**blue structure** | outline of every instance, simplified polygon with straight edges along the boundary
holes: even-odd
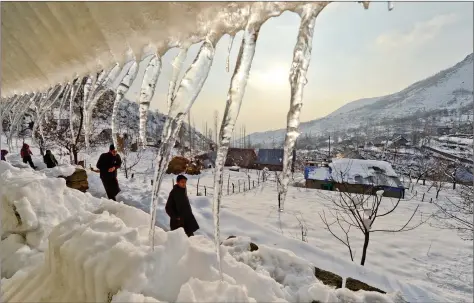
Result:
[[[258,169],[262,169],[265,167],[272,171],[281,171],[283,167],[283,162],[284,150],[282,149],[259,149],[258,151],[256,165]]]
[[[455,174],[456,181],[462,184],[473,184],[474,180],[474,175],[467,169],[463,167],[460,167],[456,172],[456,176]]]

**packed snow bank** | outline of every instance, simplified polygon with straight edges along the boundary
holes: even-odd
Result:
[[[29,262],[30,257],[37,261],[37,254],[47,249],[47,238],[53,227],[71,216],[82,212],[94,210],[100,203],[100,199],[95,198],[88,194],[84,194],[66,187],[66,181],[61,178],[49,178],[44,174],[28,168],[24,169],[17,168],[4,161],[0,161],[0,194],[2,239],[0,255],[2,260],[2,276],[9,277],[17,270],[26,266]],[[70,171],[70,167],[51,169],[47,175],[63,174]]]
[[[122,300],[152,301],[183,302],[275,302],[279,301],[308,302],[315,300],[322,302],[373,302],[373,298],[382,303],[404,302],[399,294],[388,295],[366,292],[353,293],[347,290],[336,290],[324,285],[315,278],[310,264],[288,252],[262,247],[262,254],[258,251],[251,253],[236,246],[229,248],[223,246],[224,258],[223,266],[224,274],[224,281],[219,281],[216,258],[212,242],[205,237],[199,236],[188,239],[182,230],[167,232],[157,228],[155,235],[155,252],[148,245],[148,237],[147,224],[137,227],[128,227],[122,219],[105,210],[101,214],[88,213],[72,217],[55,227],[49,237],[49,248],[46,253],[44,261],[27,274],[16,275],[3,283],[3,299],[7,302],[79,302],[105,302],[111,297],[120,296]],[[122,204],[117,204],[122,211],[131,208]],[[237,260],[247,260],[251,266]],[[106,202],[104,210],[112,202]]]
[[[188,238],[181,229],[168,233],[156,227],[154,252],[148,244],[148,225],[150,217],[147,213],[127,205],[93,197],[66,187],[62,179],[51,178],[28,169],[17,169],[6,163],[0,163],[0,197],[3,210],[2,214],[3,234],[1,243],[2,271],[2,300],[6,302],[111,302],[201,302],[205,301],[236,302],[309,302],[316,300],[323,302],[404,302],[399,294],[385,295],[361,291],[356,293],[343,289],[336,290],[324,285],[315,278],[312,264],[287,251],[275,249],[261,245],[257,251],[248,252],[248,238],[228,239],[222,244],[224,281],[220,281],[213,241],[203,236]]]
[[[53,168],[47,168],[45,163],[43,161],[41,156],[32,156],[32,160],[34,164],[37,168],[37,170],[43,173],[49,177],[57,177],[61,176],[66,177],[72,175],[75,171],[76,166],[68,164],[61,164]],[[8,155],[7,158],[8,162],[13,166],[17,168],[30,168],[29,163],[23,163],[23,161],[19,154],[14,154],[12,155]]]

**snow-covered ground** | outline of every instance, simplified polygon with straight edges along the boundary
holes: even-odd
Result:
[[[328,291],[321,292],[306,267],[298,267],[301,262],[334,272],[345,278],[352,277],[389,292],[400,291],[408,302],[471,302],[473,293],[473,243],[461,240],[454,231],[437,229],[426,223],[414,230],[403,233],[372,233],[365,267],[358,265],[363,240],[357,233],[351,234],[357,262],[351,262],[346,247],[341,244],[324,229],[319,214],[330,206],[330,193],[290,186],[284,213],[278,212],[276,184],[270,180],[257,186],[257,171],[248,171],[233,172],[226,170],[224,180],[234,183],[237,192],[237,183],[248,183],[249,174],[252,187],[255,180],[256,187],[244,193],[237,193],[227,196],[227,185],[224,181],[224,197],[221,214],[221,228],[222,240],[231,235],[249,237],[262,248],[256,257],[253,253],[243,252],[237,258],[230,247],[228,251],[235,259],[225,258],[229,267],[237,266],[239,274],[233,271],[226,272],[233,280],[224,285],[217,282],[212,240],[213,226],[211,202],[207,197],[197,197],[197,184],[199,179],[199,193],[204,196],[204,185],[207,195],[212,195],[213,171],[205,171],[199,176],[189,176],[188,189],[194,213],[201,229],[197,232],[198,236],[187,241],[180,232],[156,232],[161,254],[171,249],[176,256],[163,258],[163,262],[153,263],[157,255],[146,251],[148,216],[141,212],[134,212],[123,205],[96,199],[92,197],[105,197],[105,193],[97,173],[88,172],[91,196],[77,192],[66,194],[83,196],[89,207],[98,207],[101,203],[111,214],[91,215],[86,211],[71,213],[74,217],[64,225],[67,230],[82,228],[93,220],[104,223],[98,229],[97,240],[103,241],[103,258],[109,257],[112,249],[108,250],[105,234],[112,225],[125,234],[133,233],[129,229],[138,228],[138,236],[128,238],[127,246],[140,261],[129,261],[151,269],[144,271],[140,279],[149,278],[139,290],[122,281],[127,285],[113,300],[131,301],[130,293],[141,293],[159,300],[174,301],[245,301],[249,297],[260,302],[281,299],[292,301],[334,301]],[[153,153],[147,152],[138,166],[133,179],[126,179],[122,173],[118,176],[122,191],[116,199],[148,213],[150,203]],[[429,188],[419,185],[415,189],[417,196],[402,202],[396,212],[378,220],[376,228],[395,228],[401,226],[418,204],[422,213],[429,215],[436,209],[431,203],[421,202],[421,195]],[[172,176],[165,176],[161,192],[157,220],[157,225],[167,231],[169,221],[163,207],[172,184]],[[267,278],[276,276],[274,270],[289,270],[298,276],[287,277],[276,284]],[[257,262],[258,266],[249,265],[257,271],[242,276],[238,275],[249,270],[233,263],[234,259]],[[73,232],[74,242],[87,246],[79,232]],[[178,268],[187,274],[173,273],[169,278],[171,264],[178,264]],[[94,164],[100,154],[99,150],[88,158],[88,163]],[[306,242],[301,240],[301,222],[307,229]],[[122,265],[116,268],[116,273],[132,265],[123,261],[117,261]],[[440,198],[455,195],[452,191],[446,189],[440,192]],[[171,294],[161,294],[150,289],[169,289]],[[48,279],[44,272],[38,271],[39,279]],[[88,253],[101,250],[95,243]],[[424,195],[426,201],[435,196],[433,192]],[[61,227],[57,239],[65,232]],[[239,243],[249,241],[245,239],[235,240]],[[91,259],[89,264],[93,267],[96,261]],[[296,261],[283,264],[289,258]],[[22,279],[29,279],[33,277],[21,275]],[[167,281],[170,286],[162,284],[161,280]],[[131,274],[134,279],[139,280],[138,276]],[[16,159],[14,154],[7,159]],[[70,259],[75,256],[69,251]],[[295,179],[302,180],[298,174]],[[71,279],[68,283],[77,283]],[[35,163],[40,159],[34,158]]]
[[[148,229],[149,215],[136,208],[104,199],[97,198],[66,187],[64,179],[49,177],[41,172],[26,168],[17,168],[1,160],[0,165],[0,200],[2,208],[2,239],[1,243],[2,279],[2,300],[8,302],[220,302],[344,302],[363,302],[400,303],[405,302],[398,291],[385,295],[377,293],[360,291],[356,293],[345,289],[336,290],[321,283],[314,275],[314,267],[309,261],[299,257],[290,251],[260,244],[258,250],[249,252],[250,237],[239,237],[224,241],[222,247],[224,280],[220,281],[213,241],[204,236],[187,237],[181,229],[170,233],[156,228],[154,251],[148,244]],[[208,198],[199,198],[202,203],[208,203]]]

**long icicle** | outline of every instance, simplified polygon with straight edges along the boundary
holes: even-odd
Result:
[[[32,130],[32,138],[36,144],[40,145],[38,141],[36,141],[35,136],[35,134],[38,128],[42,125],[42,121],[47,110],[52,107],[59,97],[62,92],[64,91],[65,87],[65,85],[57,85],[55,89],[50,90],[47,94],[44,100],[40,100],[42,101],[38,104],[37,111],[37,117]],[[42,136],[42,132],[40,132],[41,139],[44,140]]]
[[[120,104],[131,85],[136,76],[138,70],[138,66],[137,61],[133,60],[125,64],[122,71],[125,73],[117,88],[113,107],[112,118],[112,137],[114,145],[118,147],[118,140],[119,122],[118,115]]]
[[[84,129],[86,148],[86,153],[89,154],[90,152],[90,143],[91,127],[93,111],[97,103],[100,98],[106,91],[110,85],[117,76],[120,70],[120,66],[117,62],[111,69],[108,73],[104,70],[98,75],[97,79],[94,84],[92,90],[88,96],[87,102],[85,102],[84,109]]]
[[[226,72],[229,72],[230,66],[230,57],[232,49],[233,43],[235,36],[230,36],[230,39],[228,47],[228,52],[226,60]]]
[[[163,128],[161,141],[156,162],[153,191],[151,199],[150,210],[151,217],[149,235],[150,246],[154,251],[154,239],[156,216],[156,212],[159,199],[158,195],[163,177],[170,159],[171,150],[176,141],[176,136],[178,133],[184,118],[189,111],[202,88],[209,73],[213,61],[215,50],[216,37],[209,37],[201,46],[200,50],[196,58],[187,71],[181,82],[176,95],[172,97],[171,104],[167,119]]]
[[[231,81],[230,87],[228,92],[226,105],[220,130],[216,161],[214,175],[213,216],[214,214],[214,238],[218,264],[221,280],[223,280],[223,276],[221,264],[220,239],[220,208],[222,197],[223,174],[224,166],[233,132],[235,124],[239,114],[251,66],[255,52],[256,43],[262,22],[258,19],[258,14],[251,14],[245,29],[237,60],[236,65]],[[258,3],[253,6],[258,9]]]
[[[72,88],[72,83],[67,83],[67,88],[64,93],[63,96],[63,97],[59,106],[59,109],[57,121],[57,125],[56,130],[60,130],[60,126],[62,117],[62,113],[64,105],[69,95]]]
[[[5,134],[6,137],[6,134],[3,128],[3,121],[4,119],[10,111],[11,107],[12,107],[19,96],[16,95],[10,98],[1,100],[0,103],[0,150],[2,146],[1,134]]]
[[[167,106],[168,112],[169,112],[171,105],[173,99],[175,95],[176,85],[179,76],[185,59],[186,59],[188,50],[188,47],[184,47],[186,48],[181,49],[177,55],[174,59],[172,63],[173,68],[168,89],[167,102]]]
[[[10,109],[11,114],[8,114],[10,122],[9,135],[8,133],[7,139],[9,146],[10,150],[12,150],[13,146],[13,137],[15,132],[17,132],[18,128],[16,123],[17,117],[26,107],[27,104],[30,99],[28,94],[26,94],[17,99],[15,103]]]
[[[89,111],[89,104],[91,101],[98,86],[103,79],[105,72],[104,70],[97,75],[90,75],[87,79],[83,89],[83,112],[84,120],[83,127],[86,149],[86,154],[89,154],[90,150],[90,127],[91,114]]]
[[[15,132],[13,134],[13,129],[11,129],[10,134],[10,140],[12,139],[13,135],[18,135],[19,131],[20,131],[19,126],[20,120],[24,115],[27,110],[41,97],[41,93],[33,93],[31,97],[27,98],[25,103],[22,104],[21,108],[16,109],[13,118],[11,126],[15,128]]]
[[[77,78],[75,83],[74,84],[71,89],[69,103],[69,114],[70,128],[71,140],[71,144],[75,143],[74,122],[74,109],[75,101],[77,94],[80,89],[81,83],[82,85],[83,78]]]
[[[296,44],[294,49],[293,60],[290,72],[289,80],[291,87],[290,108],[287,117],[287,130],[285,138],[283,165],[283,169],[279,178],[280,186],[278,191],[279,211],[283,211],[291,172],[291,165],[293,157],[293,152],[296,140],[299,135],[298,129],[300,122],[300,113],[302,105],[304,87],[307,81],[306,76],[311,57],[313,33],[316,18],[323,7],[317,7],[311,3],[303,6],[301,13],[301,21]]]
[[[157,82],[161,69],[161,60],[159,56],[155,55],[150,61],[146,69],[141,87],[139,99],[139,131],[141,144],[144,149],[147,141],[146,139],[147,129],[148,111],[150,104],[152,98],[153,98]]]

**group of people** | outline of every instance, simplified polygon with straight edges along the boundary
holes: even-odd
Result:
[[[193,236],[195,231],[199,230],[199,226],[193,214],[186,189],[187,179],[184,175],[178,175],[176,179],[176,183],[170,193],[165,208],[166,212],[170,218],[170,229],[173,230],[183,228],[188,237]],[[121,190],[118,183],[117,174],[117,170],[122,166],[122,161],[113,144],[109,145],[109,152],[101,154],[97,162],[96,166],[100,173],[100,178],[102,182],[108,198],[112,200],[116,201],[116,196]],[[20,153],[23,163],[28,163],[33,169],[37,169],[32,160],[32,153],[28,144],[24,143]],[[47,150],[42,159],[48,168],[52,168],[57,166],[58,162],[50,150]],[[7,150],[1,150],[1,160],[6,161]]]
[[[195,231],[199,230],[199,226],[194,216],[187,194],[186,186],[187,182],[187,178],[182,175],[178,175],[176,179],[176,183],[170,193],[165,208],[166,212],[170,218],[170,230],[177,230],[175,229],[183,228],[187,236],[189,237],[193,236]],[[100,172],[100,177],[108,198],[115,201],[116,199],[116,195],[121,191],[117,179],[117,170],[121,167],[122,161],[120,156],[115,149],[115,147],[112,143],[109,147],[109,152],[101,154],[96,165]]]
[[[34,164],[32,158],[33,153],[32,153],[30,148],[28,144],[24,143],[20,151],[20,155],[24,164],[28,163],[29,164],[31,168],[35,169],[37,168]],[[46,150],[46,152],[44,156],[43,155],[43,160],[47,167],[48,168],[53,168],[57,166],[58,162],[55,157],[52,153],[51,150]],[[5,161],[6,161],[6,156],[9,152],[6,150],[2,149],[0,153],[1,157],[0,160]]]

